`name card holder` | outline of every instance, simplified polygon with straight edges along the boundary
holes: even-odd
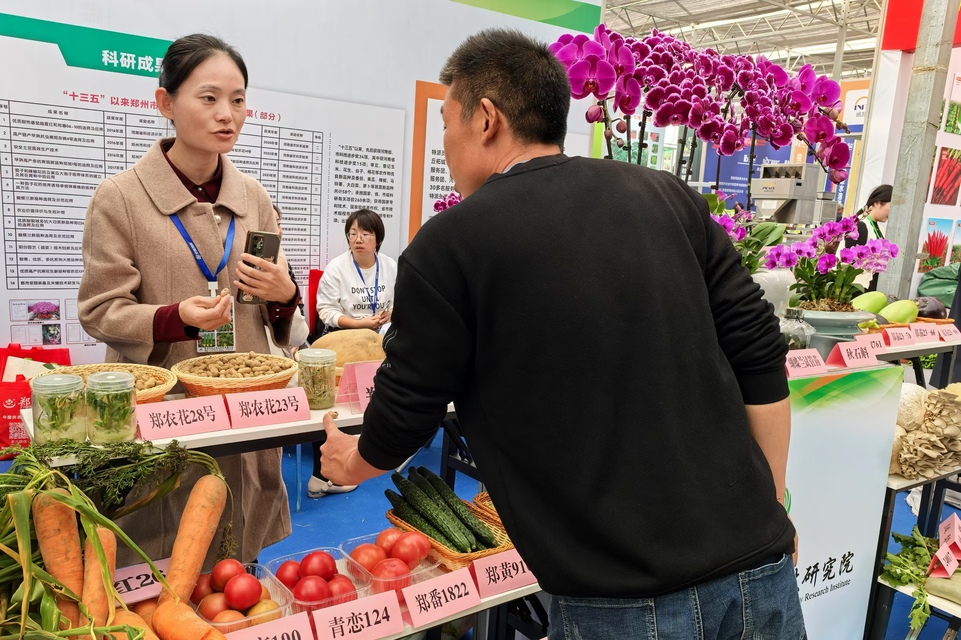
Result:
[[[313,640],[314,636],[307,612],[302,612],[290,615],[225,634],[230,640],[289,640]]]
[[[828,373],[827,367],[819,352],[815,349],[801,349],[789,351],[786,357],[786,369],[788,377],[796,377],[816,375],[823,375]]]
[[[128,606],[157,596],[161,593],[162,585],[156,579],[147,563],[143,563],[115,570],[114,586],[123,601]],[[165,577],[169,567],[170,558],[167,558],[153,562]]]
[[[336,404],[349,404],[353,414],[361,414],[366,410],[374,390],[374,378],[383,361],[369,361],[350,363],[345,364],[336,399]]]
[[[226,400],[231,416],[232,428],[255,427],[307,420],[311,417],[308,401],[303,388],[298,387],[280,389],[226,394]]]
[[[471,568],[481,599],[486,598],[536,583],[536,578],[530,571],[516,549],[512,549],[473,561]]]
[[[396,590],[392,590],[378,594],[311,612],[317,640],[333,640],[345,638],[349,640],[374,640],[404,631],[405,625]]]
[[[481,604],[480,596],[468,566],[461,569],[413,585],[402,590],[413,626],[419,627],[428,625],[440,619],[463,611]]]
[[[222,396],[207,396],[136,405],[136,414],[141,440],[152,440],[179,437],[230,429],[231,425]]]

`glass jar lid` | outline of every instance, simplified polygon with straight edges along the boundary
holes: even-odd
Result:
[[[119,371],[113,372],[100,372],[92,374],[87,378],[87,391],[120,392],[133,390],[135,383],[135,378],[131,373]]]
[[[65,393],[83,390],[84,384],[83,378],[74,374],[52,374],[39,376],[33,379],[32,384],[32,389],[37,392],[46,394]]]
[[[300,350],[297,352],[302,363],[307,364],[315,364],[319,365],[332,364],[336,364],[336,352],[329,349],[319,349],[309,348]]]
[[[803,320],[803,310],[799,308],[789,308],[785,310],[785,319]]]

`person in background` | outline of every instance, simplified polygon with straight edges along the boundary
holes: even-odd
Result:
[[[107,345],[107,362],[129,362],[167,367],[199,354],[198,332],[215,330],[233,321],[235,350],[269,353],[268,331],[276,344],[290,344],[291,319],[299,301],[299,289],[290,279],[283,254],[275,264],[244,253],[247,231],[278,232],[269,194],[257,181],[239,171],[226,156],[236,143],[246,117],[247,69],[238,51],[216,37],[196,33],[173,41],[165,55],[155,96],[159,111],[176,126],[176,138],[158,140],[132,168],[102,181],[89,202],[82,242],[84,269],[78,296],[79,319],[86,332]],[[233,531],[239,544],[237,559],[254,562],[262,548],[290,534],[288,502],[281,474],[281,449],[272,449],[217,458],[233,494]],[[200,472],[188,467],[177,490],[118,522],[151,558],[169,557],[187,496]],[[219,293],[239,290],[267,299],[267,305],[233,304],[234,296]],[[118,566],[139,561],[122,545],[118,552]],[[213,542],[205,566],[210,568],[218,545]]]
[[[360,209],[350,214],[345,223],[345,233],[348,244],[348,251],[332,259],[326,267],[318,285],[317,302],[318,317],[328,331],[343,329],[369,329],[380,332],[388,326],[394,299],[394,288],[397,272],[397,262],[379,252],[385,237],[385,229],[381,216],[369,209]],[[357,485],[340,485],[333,483],[322,473],[321,448],[325,437],[313,443],[313,471],[307,487],[309,498],[320,498],[329,493],[342,493],[354,490]]]
[[[330,413],[325,416],[324,471],[334,483],[358,483],[398,466],[422,445],[454,401],[460,427],[509,536],[551,600],[549,639],[704,638],[800,639],[805,634],[794,567],[795,531],[783,505],[791,418],[785,367],[786,346],[775,317],[721,226],[712,221],[705,199],[672,174],[629,164],[563,155],[571,88],[565,69],[544,45],[516,31],[490,29],[468,38],[445,63],[439,80],[448,87],[442,108],[445,153],[450,173],[464,200],[424,224],[400,258],[396,291],[399,301],[384,343],[387,359],[379,371],[359,439],[340,433]],[[679,290],[685,293],[683,311],[670,307]]]
[[[303,313],[303,301],[301,300],[297,306],[297,309],[291,318],[290,342],[287,347],[279,347],[272,345],[271,352],[275,355],[284,355],[287,357],[292,357],[301,348],[308,346],[307,342],[309,333],[309,327]],[[276,203],[272,204],[274,210],[278,233],[282,239],[283,231],[281,223],[282,214],[280,209]],[[287,267],[290,278],[297,286],[295,273],[288,260]],[[280,354],[275,352],[280,350]]]
[[[858,219],[858,239],[845,239],[845,248],[867,244],[870,239],[883,239],[884,235],[879,225],[887,222],[890,210],[893,189],[892,185],[884,184],[872,190],[864,207],[855,214]],[[865,287],[867,291],[876,291],[879,274],[863,273],[856,278],[855,282]]]

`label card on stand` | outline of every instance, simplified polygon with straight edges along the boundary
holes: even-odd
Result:
[[[117,569],[115,573],[114,586],[123,601],[127,606],[158,596],[162,589],[161,585],[154,576],[148,564],[143,563],[129,567]],[[165,577],[171,560],[167,558],[154,563]]]
[[[536,583],[536,578],[529,570],[516,549],[512,549],[473,561],[471,568],[481,598],[486,598]]]
[[[940,339],[945,342],[961,341],[961,331],[953,324],[942,324],[937,326]]]
[[[352,413],[356,414],[363,413],[366,409],[374,389],[374,376],[384,361],[369,361],[349,363],[345,364],[336,399],[336,404],[350,404]]]
[[[876,356],[885,352],[887,347],[882,333],[872,333],[870,334],[860,334],[855,337],[856,341],[864,344],[868,346],[872,353]]]
[[[842,366],[848,368],[853,368],[876,365],[877,363],[877,358],[868,345],[858,341],[849,341],[835,344],[827,360],[827,365],[838,366]]]
[[[455,614],[480,604],[480,597],[471,575],[469,566],[446,574],[402,589],[413,626],[418,627],[425,626],[444,617]]]
[[[315,626],[317,640],[334,640],[340,638],[351,640],[374,640],[404,631],[405,626],[396,590],[389,591],[311,612]],[[308,640],[314,636],[309,634],[302,636],[302,640]],[[261,635],[261,640],[266,637]]]
[[[939,527],[939,543],[943,545],[946,544],[956,544],[961,545],[961,521],[956,514],[953,514],[943,521]]]
[[[278,640],[282,638],[293,640],[310,640],[314,638],[307,612],[302,612],[290,615],[225,634],[231,640],[263,640],[277,638]]]
[[[884,333],[886,344],[891,347],[905,347],[915,344],[914,334],[910,328],[895,327],[895,328],[884,329]]]
[[[821,356],[816,349],[802,349],[789,351],[786,357],[786,368],[788,377],[796,377],[816,375],[823,375],[828,372],[827,367]]]
[[[950,578],[959,565],[959,558],[961,550],[957,544],[942,544],[936,553],[930,564],[927,572],[930,577],[939,578]]]
[[[910,323],[910,327],[915,339],[916,344],[920,344],[938,342],[939,338],[936,328],[936,325],[924,322]]]
[[[230,429],[231,425],[222,396],[217,395],[137,405],[135,409],[141,440],[155,440],[165,438],[176,438],[190,435]]]
[[[293,387],[280,389],[226,394],[227,405],[230,411],[233,429],[241,428],[274,425],[279,423],[309,420],[311,416],[308,402],[304,389],[300,387]]]

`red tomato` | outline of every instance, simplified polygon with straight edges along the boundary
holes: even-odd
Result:
[[[328,581],[338,573],[336,562],[332,556],[328,553],[323,551],[315,551],[302,558],[300,565],[300,572],[301,576],[318,576]]]
[[[215,564],[211,573],[211,586],[214,591],[222,592],[227,582],[234,576],[246,573],[246,571],[242,564],[236,559],[226,559]]]
[[[306,576],[300,580],[293,590],[293,594],[296,599],[303,602],[319,602],[330,597],[331,590],[327,582],[322,578],[318,576]]]
[[[388,528],[381,532],[376,539],[375,544],[383,549],[389,556],[395,540],[404,533],[394,528]]]
[[[373,567],[379,562],[387,558],[386,552],[380,547],[374,544],[368,543],[364,543],[359,545],[350,552],[350,556],[368,571],[372,571]]]
[[[282,563],[278,568],[275,575],[281,583],[292,591],[301,577],[300,568],[300,562],[289,560]]]
[[[427,557],[430,549],[430,544],[426,537],[422,534],[414,532],[407,532],[400,536],[394,543],[391,553],[391,557],[402,560],[411,570]],[[427,541],[427,548],[424,549],[423,542]]]
[[[213,592],[211,585],[211,578],[210,574],[201,574],[198,578],[197,582],[190,596],[190,600],[194,605],[199,605],[203,598]]]
[[[222,593],[218,592],[214,592],[205,597],[198,606],[198,613],[207,620],[212,620],[220,613],[230,608],[226,600],[226,596]]]
[[[399,590],[412,584],[412,579],[410,571],[406,563],[400,559],[394,558],[389,558],[378,562],[371,572],[375,578],[373,585],[373,593],[380,593],[392,590]]]
[[[338,574],[333,577],[328,583],[332,597],[337,598],[337,603],[339,603],[357,600],[357,594],[356,587],[346,575]]]
[[[232,608],[238,610],[246,610],[261,600],[262,590],[262,586],[259,580],[254,576],[248,573],[245,573],[232,577],[227,583],[224,588],[224,592],[228,605]]]

